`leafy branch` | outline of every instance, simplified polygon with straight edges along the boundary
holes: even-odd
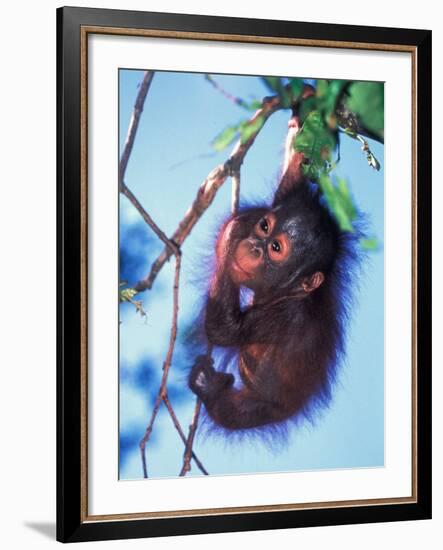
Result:
[[[119,296],[119,302],[121,303],[128,302],[135,306],[136,312],[140,314],[142,318],[147,318],[147,314],[143,307],[143,302],[140,300],[134,300],[134,297],[139,293],[135,289],[131,288],[124,288],[120,289]],[[120,283],[120,286],[125,286],[126,283]]]
[[[144,103],[152,78],[145,75],[137,97],[119,169],[119,191],[126,196],[160,240],[164,241],[165,249],[152,265],[149,275],[137,283],[123,297],[128,301],[133,300],[134,296],[143,290],[150,289],[157,275],[170,256],[174,255],[176,263],[173,290],[173,317],[168,350],[163,366],[163,374],[150,419],[140,443],[140,448],[144,477],[148,477],[146,450],[161,404],[164,403],[185,446],[183,466],[180,475],[186,475],[190,468],[190,462],[192,458],[205,475],[206,470],[196,456],[192,448],[197,427],[201,404],[198,399],[187,439],[183,440],[183,433],[167,394],[167,381],[178,331],[179,289],[181,262],[181,245],[189,234],[194,226],[212,202],[218,190],[228,177],[233,177],[232,207],[235,211],[238,207],[240,178],[240,169],[246,155],[266,121],[272,114],[283,107],[280,96],[265,97],[259,108],[243,127],[243,133],[226,162],[211,171],[198,190],[197,195],[172,237],[168,238],[158,226],[124,182],[125,171],[130,157]],[[212,353],[209,347],[207,354]]]
[[[146,316],[141,302],[134,299],[137,294],[151,288],[159,272],[172,255],[175,259],[172,321],[167,353],[162,368],[162,377],[150,419],[140,442],[140,448],[144,477],[148,477],[147,456],[147,447],[160,407],[164,404],[185,447],[180,475],[184,476],[190,470],[192,459],[204,474],[209,474],[192,449],[202,403],[197,399],[187,438],[184,434],[167,393],[167,381],[172,362],[178,329],[179,294],[181,263],[181,246],[205,211],[209,208],[217,192],[229,176],[232,180],[232,211],[236,213],[239,203],[240,179],[241,167],[249,150],[270,116],[280,109],[296,109],[302,123],[293,144],[296,151],[303,153],[306,162],[304,169],[307,176],[318,184],[342,230],[353,231],[357,210],[346,182],[342,179],[332,177],[331,173],[339,160],[333,162],[332,155],[338,149],[340,132],[360,142],[369,165],[377,170],[381,167],[363,136],[383,142],[383,85],[376,83],[358,83],[337,80],[333,81],[318,80],[314,93],[305,94],[307,89],[313,90],[300,79],[284,79],[277,77],[265,77],[261,80],[272,94],[261,101],[248,102],[229,93],[210,75],[205,76],[208,83],[229,100],[247,111],[256,109],[252,116],[226,128],[215,137],[212,144],[216,151],[222,151],[237,140],[227,160],[212,170],[201,184],[193,201],[170,238],[159,227],[127,186],[124,180],[143,108],[154,74],[148,70],[144,76],[138,92],[119,166],[119,188],[137,210],[145,222],[165,245],[164,249],[152,264],[149,274],[131,287],[120,289],[120,302],[131,302],[140,314]],[[375,238],[361,240],[361,246],[369,250],[374,250],[379,246]],[[209,346],[206,353],[211,356],[212,350]]]
[[[333,160],[333,154],[338,150],[340,133],[360,142],[369,167],[379,171],[380,163],[371,150],[365,136],[383,143],[384,121],[384,91],[382,83],[366,82],[355,82],[343,80],[317,80],[314,93],[305,94],[306,86],[301,79],[286,79],[278,77],[266,77],[261,78],[267,89],[277,94],[281,108],[290,108],[297,113],[301,122],[301,127],[294,140],[293,147],[304,156],[303,172],[307,178],[318,183],[341,229],[345,231],[353,231],[357,210],[347,185],[343,180],[333,178],[331,174],[340,159]],[[249,133],[262,125],[260,117],[253,121],[244,119],[234,125],[229,125],[216,136],[212,144],[216,152],[225,149],[236,137],[240,137],[240,142],[248,139]],[[375,239],[362,240],[362,246],[367,249],[376,250]]]
[[[163,374],[149,423],[140,442],[140,450],[144,477],[148,478],[148,473],[146,457],[146,449],[160,406],[164,403],[180,437],[187,448],[188,444],[168,396],[167,389],[167,381],[178,331],[179,289],[181,262],[181,252],[179,246],[174,241],[169,239],[156,224],[124,182],[126,169],[132,150],[145,100],[155,73],[149,71],[145,74],[136,99],[129,126],[127,137],[119,165],[119,191],[126,196],[155,233],[166,245],[171,254],[175,255],[175,271],[173,287],[173,317],[167,354],[162,368]],[[120,300],[133,302],[133,298],[139,292],[134,287],[120,292]],[[207,470],[192,450],[189,460],[193,458],[202,472],[207,475]]]
[[[238,106],[248,111],[254,111],[260,108],[261,104],[258,100],[254,100],[249,102],[241,98],[237,97],[233,95],[227,91],[216,81],[212,75],[206,73],[205,80],[209,83],[226,98],[233,103]]]
[[[263,99],[261,106],[248,121],[250,126],[246,135],[237,141],[228,159],[222,164],[213,169],[201,184],[193,202],[186,212],[172,236],[168,239],[169,243],[173,243],[177,246],[181,246],[192,230],[194,226],[211,204],[219,188],[223,185],[227,178],[238,172],[249,150],[263,126],[272,114],[282,108],[279,96],[273,96]],[[151,289],[158,274],[173,253],[168,243],[152,265],[148,275],[133,286],[139,292]]]

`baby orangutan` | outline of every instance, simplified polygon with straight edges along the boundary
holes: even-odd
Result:
[[[224,223],[219,233],[216,244],[216,269],[212,279],[205,311],[205,336],[209,343],[229,352],[236,350],[241,387],[234,387],[234,374],[215,370],[211,358],[199,356],[190,374],[189,383],[191,389],[202,401],[208,414],[216,424],[229,430],[243,430],[278,423],[301,414],[308,415],[312,409],[328,403],[338,361],[343,351],[344,320],[347,312],[349,275],[347,271],[349,262],[355,257],[352,234],[342,232],[326,204],[317,185],[307,181],[303,175],[303,154],[294,151],[292,141],[299,128],[298,116],[291,118],[284,171],[272,204],[268,206],[245,208]],[[253,302],[246,307],[241,307],[239,290],[242,286],[253,290]]]

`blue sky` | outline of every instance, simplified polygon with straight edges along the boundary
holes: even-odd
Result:
[[[348,181],[357,205],[368,217],[371,231],[381,243],[380,249],[369,254],[358,282],[357,299],[347,339],[347,358],[340,371],[331,406],[312,424],[306,423],[291,427],[286,444],[273,446],[249,439],[235,442],[225,441],[223,437],[198,433],[194,448],[211,475],[341,468],[378,467],[384,464],[384,266],[383,248],[384,218],[383,145],[370,141],[371,149],[381,164],[380,173],[370,169],[357,141],[344,136],[341,145],[341,160],[335,173]],[[127,185],[166,234],[171,235],[194,199],[199,186],[212,169],[227,158],[230,149],[214,154],[210,142],[224,128],[247,117],[248,113],[223,97],[198,74],[156,72],[148,95],[125,179]],[[139,296],[147,313],[147,319],[142,319],[129,304],[120,305],[120,479],[137,479],[143,476],[138,444],[148,422],[168,344],[172,313],[172,285],[174,266],[172,261],[164,266],[152,289]],[[184,343],[184,332],[193,324],[203,290],[198,282],[209,276],[203,259],[211,255],[214,236],[218,225],[230,212],[230,184],[228,180],[183,245],[183,266],[181,278],[179,333],[170,373],[170,397],[185,432],[191,420],[196,397],[186,388],[186,372],[193,363]],[[242,169],[241,201],[270,199],[280,170],[289,111],[280,111],[269,119],[247,156]],[[148,273],[150,264],[163,247],[126,198],[120,196],[120,248],[123,270],[120,276],[131,284]],[[148,467],[151,478],[177,476],[182,464],[183,446],[166,411],[162,407],[149,444]],[[143,76],[142,71],[120,70],[119,141],[121,152],[139,84]],[[246,99],[261,98],[269,93],[258,77],[214,75],[217,81],[233,94]],[[189,475],[201,475],[194,465]]]

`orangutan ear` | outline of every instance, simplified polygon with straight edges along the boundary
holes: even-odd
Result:
[[[325,278],[323,273],[318,271],[314,273],[311,277],[307,278],[305,278],[302,284],[303,289],[306,293],[310,293],[316,289],[323,283]]]

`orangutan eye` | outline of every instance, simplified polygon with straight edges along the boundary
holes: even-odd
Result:
[[[267,233],[269,228],[268,223],[265,217],[260,221],[259,225],[261,230],[265,233]]]
[[[271,246],[273,251],[277,253],[280,253],[281,249],[280,243],[276,240],[272,242]]]

